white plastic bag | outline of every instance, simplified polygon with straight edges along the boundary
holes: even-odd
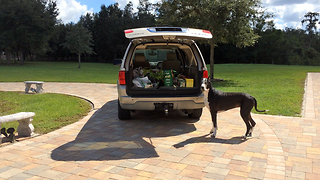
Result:
[[[148,78],[147,76],[145,77],[141,77],[143,78],[138,77],[132,80],[133,83],[135,87],[149,88],[154,86],[152,84],[151,82]]]

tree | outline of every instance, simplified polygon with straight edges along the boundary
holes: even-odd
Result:
[[[92,33],[92,37],[94,45],[92,47],[94,53],[90,57],[96,61],[103,62],[112,62],[116,58],[121,58],[130,40],[125,38],[123,30],[136,27],[155,26],[155,15],[150,11],[153,11],[153,4],[151,4],[146,0],[141,0],[136,13],[133,9],[133,5],[130,1],[123,10],[120,9],[118,3],[112,4],[108,6],[102,5],[99,13],[88,13],[85,15],[81,16],[79,22]],[[58,24],[60,25],[56,25],[53,37],[49,41],[50,48],[46,55],[53,57],[52,56],[64,59],[70,55],[69,51],[65,48],[61,48],[64,46],[56,46],[63,43],[66,35],[66,29],[71,25]]]
[[[80,18],[79,22],[86,28],[90,31],[92,32],[93,28],[94,16],[94,12],[93,14],[91,13],[87,13],[86,15],[82,15]]]
[[[238,47],[253,46],[259,37],[252,29],[253,24],[258,14],[262,14],[265,12],[261,10],[261,0],[204,0],[199,1],[189,0],[164,0],[157,10],[160,20],[159,19],[160,24],[168,24],[176,26],[187,26],[197,28],[207,29],[212,33],[213,37],[209,42],[210,46],[210,76],[213,81],[214,67],[214,49],[218,43],[230,43],[234,44]]]
[[[124,28],[123,13],[119,8],[119,5],[116,3],[107,7],[104,5],[101,6],[101,11],[95,15],[93,27],[93,32],[95,44],[96,51],[100,58],[107,62],[112,62],[116,58],[122,55],[125,48],[124,46],[126,39],[123,32]]]
[[[133,5],[131,1],[129,1],[129,2],[125,7],[123,11],[123,21],[124,27],[125,29],[132,28],[134,25],[134,21],[135,15],[133,11]]]
[[[314,40],[314,35],[317,30],[316,24],[319,22],[319,19],[317,18],[320,14],[316,12],[309,12],[304,15],[305,20],[304,18],[301,22],[303,26],[304,23],[307,23],[306,28],[307,31],[309,36],[308,44],[308,48],[310,48],[311,45],[313,40]]]
[[[48,58],[54,60],[63,59],[69,56],[70,55],[70,51],[62,46],[60,45],[63,44],[65,42],[66,36],[69,29],[68,28],[65,24],[57,24],[54,29],[53,34],[48,42],[49,46],[49,47],[47,50],[47,54]]]
[[[303,26],[304,23],[309,23],[306,25],[306,29],[309,33],[313,34],[316,30],[317,32],[317,28],[316,25],[319,21],[319,19],[317,18],[320,14],[316,12],[309,12],[304,15],[305,20],[304,18],[301,22]]]
[[[267,64],[285,64],[285,58],[283,58],[284,53],[282,52],[285,51],[283,47],[284,47],[283,42],[284,44],[284,36],[282,31],[280,30],[273,29],[269,29],[260,34],[262,35],[257,44],[258,45],[256,49],[258,53],[257,59],[259,59],[260,63]]]
[[[45,53],[46,48],[48,45],[47,43],[52,33],[54,26],[57,22],[56,18],[58,14],[57,6],[55,1],[51,0],[31,0],[27,1],[17,0],[0,0],[0,41],[4,49],[6,49],[6,52],[15,51],[20,57],[20,63],[23,65],[26,54],[41,54]]]
[[[152,4],[147,0],[139,0],[139,6],[137,7],[138,11],[137,13],[136,20],[137,21],[135,27],[151,27],[155,25],[155,17],[152,11],[154,9],[154,5]]]
[[[81,68],[81,54],[87,53],[88,54],[92,54],[93,51],[92,50],[91,46],[93,45],[92,40],[92,35],[90,31],[84,27],[81,23],[76,23],[78,24],[70,24],[70,30],[67,34],[66,38],[66,42],[62,44],[65,48],[69,49],[71,53],[74,53],[78,55],[78,60],[79,64],[78,68]]]

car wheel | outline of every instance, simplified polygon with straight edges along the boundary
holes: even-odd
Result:
[[[188,114],[189,117],[195,119],[199,119],[201,117],[203,108],[199,109],[194,109],[192,113]]]
[[[120,104],[118,99],[118,118],[121,120],[126,120],[130,119],[130,110],[123,109]]]

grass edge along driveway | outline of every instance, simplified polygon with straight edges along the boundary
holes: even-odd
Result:
[[[19,112],[35,112],[36,116],[33,117],[32,123],[35,128],[35,133],[44,134],[55,130],[65,126],[73,123],[77,121],[83,117],[88,114],[91,109],[90,103],[82,99],[68,95],[48,93],[36,94],[26,94],[23,92],[0,92],[0,116],[5,115],[11,114]],[[14,127],[17,131],[18,121],[3,123],[1,126],[6,128]]]

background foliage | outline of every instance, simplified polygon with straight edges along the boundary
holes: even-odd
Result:
[[[70,33],[74,24],[63,24],[56,18],[59,12],[56,5],[56,1],[52,0],[31,0],[27,1],[13,0],[0,0],[0,63],[19,63],[23,64],[25,60],[28,61],[44,60],[51,61],[78,61],[78,55],[71,50],[61,45],[66,43],[68,34]],[[251,29],[242,28],[243,31],[253,31],[255,35],[261,36],[254,45],[249,47],[236,46],[237,42],[220,40],[216,42],[214,56],[215,64],[224,63],[247,63],[266,64],[309,65],[320,65],[320,35],[316,26],[319,22],[319,13],[308,12],[301,20],[303,24],[307,26],[306,30],[289,27],[282,30],[275,29],[273,22],[268,20],[273,15],[262,13],[252,12],[247,8],[248,14],[253,17],[249,20]],[[132,3],[128,3],[124,9],[120,9],[117,3],[108,6],[102,5],[99,12],[82,16],[77,24],[84,26],[92,36],[92,42],[87,44],[93,53],[82,53],[82,62],[111,62],[117,58],[122,58],[124,52],[129,40],[124,37],[123,29],[152,26],[177,25],[172,23],[172,19],[178,19],[181,14],[172,14],[172,11],[165,11],[168,2],[179,2],[178,0],[172,1],[163,1],[158,4],[152,4],[147,0],[140,0],[140,4],[136,10],[133,9]],[[211,21],[206,21],[193,12],[190,17],[181,19],[179,26],[190,26],[200,28],[212,27],[207,25]],[[259,8],[259,1],[238,0],[236,1],[222,1],[227,4],[226,8],[234,9],[233,17],[237,19],[237,14],[244,8],[239,8],[246,4],[255,2],[252,7]],[[199,42],[201,50],[208,65],[210,58],[210,45],[206,42]],[[203,13],[210,13],[211,10],[216,8],[215,1],[200,1],[203,2],[211,2],[208,6],[198,5],[202,7]],[[226,29],[219,29],[223,32],[234,31],[237,29],[234,25],[228,25]],[[228,39],[236,39],[241,36],[228,37]],[[182,1],[186,3],[194,1]],[[223,22],[229,22],[225,18]],[[225,8],[220,9],[222,12]],[[215,34],[213,30],[209,28]]]

